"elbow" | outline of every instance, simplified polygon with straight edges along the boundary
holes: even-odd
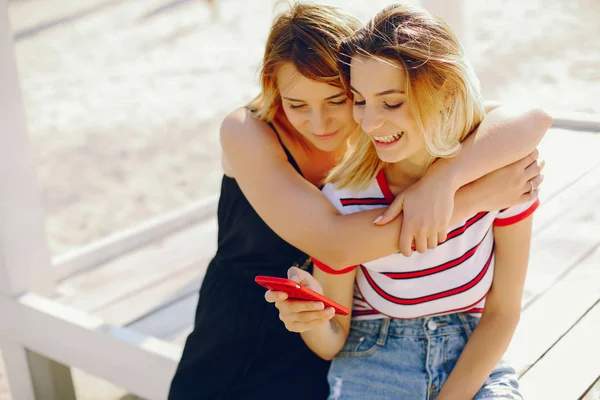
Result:
[[[352,265],[349,261],[346,256],[346,252],[340,249],[339,251],[331,248],[321,250],[321,256],[314,256],[318,261],[328,267],[336,271],[340,271],[345,269]]]
[[[330,361],[334,359],[337,355],[341,349],[341,347],[339,348],[319,349],[318,351],[314,351],[316,355],[326,361]]]
[[[547,112],[540,108],[535,108],[529,111],[524,115],[528,123],[526,124],[529,134],[534,136],[535,149],[544,136],[549,128],[551,127],[554,121],[553,119]]]

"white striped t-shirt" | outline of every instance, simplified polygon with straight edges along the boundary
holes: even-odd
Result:
[[[511,207],[502,211],[480,212],[460,222],[451,228],[444,242],[422,254],[415,252],[408,258],[399,253],[384,257],[358,266],[353,307],[353,319],[374,319],[387,317],[406,319],[464,311],[473,314],[480,314],[483,310],[486,296],[491,286],[494,268],[494,251],[493,226],[504,226],[516,223],[532,214],[539,205],[539,200]],[[395,198],[390,190],[382,170],[366,190],[339,189],[330,183],[323,188],[323,193],[343,215],[388,206]],[[353,268],[337,271],[313,259],[316,266],[328,273],[342,273]]]

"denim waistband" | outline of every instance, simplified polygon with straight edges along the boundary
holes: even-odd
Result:
[[[465,333],[470,337],[474,328],[479,320],[479,318],[463,313],[452,313],[454,314],[441,315],[412,319],[395,319],[387,318],[371,320],[364,320],[352,321],[351,326],[351,330],[368,334],[374,334],[379,333],[380,340],[384,340],[388,336],[405,336],[424,337],[429,336],[461,333]]]

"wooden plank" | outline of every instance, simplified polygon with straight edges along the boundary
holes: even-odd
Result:
[[[573,181],[566,184],[559,188],[553,187],[554,192],[550,193],[546,190],[545,183],[540,194],[541,207],[535,212],[533,231],[534,235],[546,228],[571,209],[573,204],[598,188],[600,180],[600,160],[595,166],[588,171],[586,171],[580,176],[573,175]],[[554,183],[552,172],[546,175],[547,183]]]
[[[205,273],[207,263],[202,262],[200,265],[195,264],[184,269],[176,272],[151,286],[146,287],[118,301],[95,310],[93,313],[111,324],[119,326],[124,326],[138,319],[142,316],[147,315],[166,304],[170,304],[178,300],[198,291]]]
[[[193,265],[198,265],[200,274],[216,250],[216,217],[208,221],[179,232],[140,250],[120,257],[102,266],[65,281],[59,285],[60,291],[67,294],[56,300],[61,303],[78,308],[85,311],[94,311],[122,300],[129,296],[140,292],[158,282],[164,282],[166,278],[175,276]]]
[[[1,2],[0,7],[0,131],[2,135],[2,142],[0,146],[0,186],[3,190],[0,200],[0,296],[14,296],[29,291],[35,291],[41,294],[51,295],[54,289],[54,280],[50,266],[50,254],[46,241],[43,211],[38,189],[34,160],[29,147],[25,115],[14,53],[14,49],[6,2]]]
[[[53,258],[52,263],[56,271],[58,280],[63,280],[75,274],[108,262],[126,253],[149,244],[154,241],[191,225],[212,217],[216,212],[219,197],[215,195],[165,214],[134,227],[111,235],[89,245]]]
[[[26,349],[20,344],[8,339],[0,334],[0,347],[2,351],[2,357],[6,365],[10,367],[6,369],[6,374],[10,387],[10,391],[12,399],[35,400],[35,391],[30,369],[28,363]]]
[[[540,154],[540,158],[546,160],[546,167],[544,168],[545,180],[541,189],[540,196],[541,201],[545,203],[566,189],[579,178],[597,166],[599,162],[597,151],[600,146],[600,136],[587,132],[578,132],[559,129],[550,129],[538,147]]]
[[[553,127],[574,130],[596,132],[600,132],[600,115],[591,113],[574,112],[562,110],[554,110],[548,112],[554,119]]]
[[[181,336],[184,332],[188,332],[193,325],[196,307],[198,300],[198,294],[194,293],[149,315],[127,326],[130,329],[167,341],[172,341],[176,338]]]
[[[16,301],[0,296],[0,337],[4,340],[12,341],[41,355],[65,365],[74,366],[115,384],[136,395],[152,400],[166,399],[171,379],[181,355],[181,347],[128,329],[109,325],[100,319],[72,308],[61,305],[47,298],[33,294],[26,294]]]
[[[577,324],[528,371],[523,376],[520,381],[521,389],[525,399],[578,399],[583,396],[589,387],[600,375],[600,340],[598,340],[598,332],[600,332],[600,301],[598,301]],[[547,320],[547,324],[553,324],[554,314]]]
[[[589,390],[583,398],[582,400],[600,400],[600,376],[596,381],[590,388]]]
[[[576,323],[600,298],[600,237],[596,237],[597,243],[592,252],[545,294],[522,313],[520,322],[508,350],[505,355],[505,359],[513,366],[520,375],[524,373]]]
[[[525,308],[532,304],[540,295],[558,281],[561,277],[585,258],[594,250],[600,237],[600,210],[597,206],[600,202],[600,184],[595,191],[571,204],[570,210],[533,238],[532,242],[529,266],[525,284],[523,303]]]

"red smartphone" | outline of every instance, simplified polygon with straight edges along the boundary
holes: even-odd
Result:
[[[285,278],[266,276],[255,276],[255,282],[268,289],[274,291],[282,291],[287,293],[290,300],[300,300],[319,301],[324,303],[325,308],[332,307],[335,309],[335,313],[341,315],[348,315],[350,311],[345,307],[310,289],[306,287],[303,287],[296,282]]]

